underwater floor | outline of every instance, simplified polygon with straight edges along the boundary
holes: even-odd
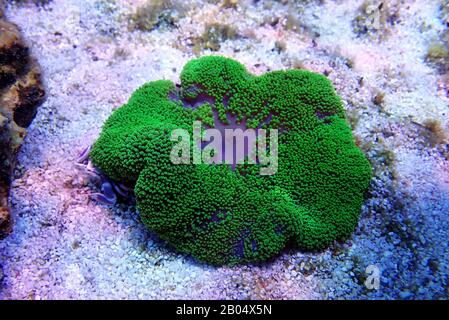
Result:
[[[0,299],[447,299],[449,295],[449,154],[447,135],[449,128],[449,6],[447,1],[412,0],[398,1],[321,1],[167,1],[162,7],[157,0],[92,0],[88,1],[54,0],[36,4],[32,1],[7,2],[5,16],[19,26],[32,54],[40,64],[47,95],[28,131],[19,153],[9,197],[13,227],[9,236],[0,241]],[[196,56],[219,54],[241,61],[254,75],[273,70],[302,68],[326,74],[344,101],[344,107],[358,144],[372,164],[374,176],[363,206],[358,226],[351,239],[335,243],[324,251],[309,253],[290,249],[266,264],[229,267],[212,267],[177,252],[144,228],[134,206],[123,205],[105,206],[88,199],[92,188],[87,175],[75,164],[79,153],[98,138],[102,125],[114,109],[126,102],[132,92],[146,82],[163,78],[179,83],[179,74],[186,62]],[[364,284],[373,268],[379,272],[379,288],[372,288]]]

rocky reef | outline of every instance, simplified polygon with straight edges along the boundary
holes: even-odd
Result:
[[[10,185],[10,178],[14,164],[16,154],[26,134],[26,129],[32,121],[37,111],[37,107],[43,102],[45,92],[40,77],[40,70],[36,62],[30,57],[28,48],[25,44],[16,25],[9,22],[4,17],[2,8],[0,6],[0,151],[0,237],[4,237],[10,229],[10,218],[8,206],[8,196]]]

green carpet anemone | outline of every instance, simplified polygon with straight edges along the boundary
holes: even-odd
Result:
[[[323,249],[334,241],[347,238],[354,230],[358,222],[364,194],[371,180],[371,167],[365,156],[355,144],[351,130],[346,120],[341,100],[328,79],[322,75],[303,70],[273,71],[260,76],[251,75],[240,62],[220,56],[205,56],[188,62],[182,71],[180,85],[164,80],[146,83],[134,92],[127,103],[113,112],[105,124],[89,155],[94,165],[113,181],[134,188],[138,210],[144,224],[178,250],[191,255],[198,260],[217,265],[258,262],[266,260],[276,255],[287,245],[307,250]],[[215,163],[174,163],[169,156],[179,140],[173,138],[174,129],[192,132],[193,123],[201,123],[201,128],[277,130],[278,135],[276,172],[266,175],[260,173],[263,162]],[[205,147],[190,141],[189,156]],[[267,142],[269,155],[276,151]]]

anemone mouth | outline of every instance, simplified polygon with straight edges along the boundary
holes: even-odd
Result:
[[[174,89],[168,93],[168,99],[173,102],[180,103],[183,108],[187,109],[196,110],[204,105],[210,105],[213,125],[210,123],[202,123],[203,129],[214,129],[218,131],[222,137],[226,137],[226,132],[230,130],[234,132],[237,136],[227,139],[222,139],[221,145],[213,159],[214,164],[220,161],[216,160],[222,155],[222,160],[224,164],[230,164],[231,170],[236,171],[237,165],[246,164],[248,159],[256,149],[258,139],[260,138],[260,129],[264,129],[269,127],[272,120],[277,114],[271,111],[253,127],[249,126],[248,123],[251,119],[246,116],[235,115],[231,110],[227,110],[232,97],[228,94],[224,94],[222,100],[222,106],[224,110],[223,116],[220,118],[219,110],[216,104],[216,97],[206,93],[204,88],[199,84],[195,84],[184,90],[183,91],[180,84],[176,84]],[[199,145],[200,150],[203,151],[214,141],[201,141]],[[237,148],[235,144],[229,139],[234,139],[235,143],[238,139],[243,139],[243,148]],[[286,132],[286,128],[275,128],[280,133]],[[257,157],[254,163],[259,166],[260,162]],[[248,130],[254,130],[254,135],[248,134]],[[232,153],[226,146],[232,145]],[[226,155],[233,154],[230,156]]]

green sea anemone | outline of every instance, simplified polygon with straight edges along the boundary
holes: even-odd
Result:
[[[276,255],[288,244],[307,250],[323,249],[335,240],[348,238],[357,225],[364,194],[371,179],[371,166],[354,142],[351,130],[345,118],[341,100],[328,79],[322,75],[303,70],[273,71],[258,77],[250,74],[240,62],[218,56],[207,56],[187,62],[182,72],[180,86],[164,80],[147,83],[134,92],[127,103],[113,112],[104,125],[100,136],[93,146],[90,155],[94,165],[114,181],[134,187],[139,212],[143,223],[178,250],[210,264],[232,264],[264,261]],[[274,129],[279,130],[278,163],[276,174],[260,175],[261,164],[174,164],[169,158],[175,142],[170,138],[174,129],[192,130],[193,121],[201,121],[204,127],[236,127]]]

